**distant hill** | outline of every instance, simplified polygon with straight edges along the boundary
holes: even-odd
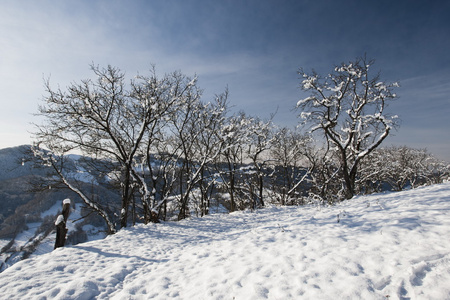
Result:
[[[67,189],[55,188],[36,191],[33,183],[49,175],[50,168],[36,166],[32,159],[29,144],[0,150],[0,272],[14,263],[28,257],[36,251],[43,253],[53,250],[54,236],[54,222],[61,207],[61,201],[66,198],[70,198],[73,203],[73,217],[81,219],[70,225],[67,244],[75,244],[86,241],[98,236],[104,229],[103,221],[96,215],[87,210],[78,195]],[[83,183],[98,194],[98,201],[110,201],[113,205],[117,198],[113,192],[90,182]],[[69,156],[68,164],[81,164],[79,156]],[[84,216],[90,216],[86,219],[80,218]],[[92,175],[86,174],[87,179]]]
[[[27,145],[22,145],[22,146],[0,149],[0,181],[8,179],[16,178],[29,175],[34,174],[38,175],[43,174],[44,170],[34,168],[33,164],[29,162],[26,162],[31,146]]]
[[[36,191],[35,183],[46,177],[50,176],[52,170],[48,167],[38,166],[32,161],[32,155],[30,151],[31,145],[24,145],[10,148],[0,149],[0,238],[2,238],[2,227],[9,217],[19,212],[18,208],[27,204],[33,202],[32,211],[26,213],[40,212],[52,206],[55,201],[69,197],[76,201],[80,200],[76,194],[67,189],[60,189],[56,188],[40,191]],[[110,191],[97,185],[95,178],[99,174],[92,174],[86,170],[85,174],[76,173],[77,179],[86,185],[96,193],[100,194],[98,201],[102,201],[103,197],[112,202],[116,200],[117,196]],[[68,155],[66,165],[77,165],[82,168],[83,163],[79,155]]]
[[[44,168],[35,168],[34,164],[29,161],[30,149],[29,144],[16,147],[8,148],[4,149],[0,149],[0,237],[1,239],[2,224],[6,219],[15,213],[18,207],[26,204],[38,196],[34,193],[30,193],[31,186],[30,184],[34,178],[41,176],[45,176],[48,171]],[[42,202],[45,202],[44,197]]]

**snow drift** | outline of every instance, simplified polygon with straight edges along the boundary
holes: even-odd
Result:
[[[19,262],[0,274],[0,296],[10,299],[270,299],[450,299],[450,182],[403,192],[358,197],[335,206],[272,207],[252,212],[238,212],[226,215],[215,215],[176,222],[138,226],[122,230],[106,239],[58,249],[50,253]]]

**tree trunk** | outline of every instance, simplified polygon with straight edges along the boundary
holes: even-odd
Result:
[[[130,172],[131,167],[127,166],[125,170],[125,176],[123,184],[122,200],[122,204],[120,218],[120,227],[122,228],[127,227],[128,212],[128,208],[130,200],[130,187],[131,183]]]
[[[236,205],[234,197],[235,193],[235,177],[234,172],[230,172],[230,191],[229,189],[230,197],[230,212],[232,212],[236,211]]]
[[[263,200],[263,191],[264,181],[263,174],[259,173],[258,175],[259,187],[259,196],[260,204],[263,208],[265,205],[265,204]],[[259,172],[261,172],[260,170]]]
[[[345,199],[348,199],[346,200],[353,198],[354,194],[354,181],[353,183],[346,169],[343,173],[344,175],[344,180],[346,188],[345,191]]]

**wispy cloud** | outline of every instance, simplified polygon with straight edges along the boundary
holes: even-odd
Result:
[[[448,127],[448,78],[450,42],[449,3],[414,2],[407,5],[385,0],[356,4],[352,1],[239,1],[102,1],[12,1],[4,0],[0,12],[0,94],[4,103],[0,116],[0,135],[5,136],[19,128],[24,136],[23,124],[28,124],[43,93],[43,78],[50,77],[53,84],[60,84],[63,88],[71,82],[91,76],[89,64],[93,62],[102,66],[109,64],[119,67],[131,77],[138,72],[144,73],[155,63],[158,72],[163,73],[179,70],[188,75],[198,74],[201,88],[205,89],[205,101],[229,87],[231,104],[249,114],[266,117],[279,108],[275,120],[283,125],[294,126],[299,122],[291,109],[301,96],[297,68],[315,69],[321,73],[329,73],[334,65],[367,53],[369,57],[376,59],[375,70],[380,70],[384,79],[391,81],[400,80],[402,87],[397,91],[401,98],[391,106],[392,112],[402,117],[403,125],[396,138],[412,145],[419,145],[427,129],[431,130],[426,138],[430,145],[436,143],[430,140],[432,133]]]

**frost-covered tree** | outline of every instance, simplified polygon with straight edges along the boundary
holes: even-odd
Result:
[[[241,168],[245,160],[244,149],[246,145],[248,132],[246,129],[246,125],[248,122],[246,115],[243,113],[231,116],[227,118],[225,124],[221,129],[220,134],[224,142],[224,146],[216,163],[217,174],[219,175],[222,188],[228,193],[230,201],[229,206],[229,211],[232,212],[239,209],[243,209],[244,205],[238,200],[242,184],[241,179]]]
[[[120,227],[127,226],[128,211],[134,195],[136,185],[140,187],[144,209],[148,215],[152,208],[149,200],[151,195],[136,170],[137,156],[152,143],[160,121],[176,106],[196,88],[196,80],[187,80],[185,76],[178,73],[172,73],[159,80],[154,73],[150,77],[138,76],[127,85],[125,75],[117,68],[110,66],[103,68],[92,65],[91,68],[95,76],[95,80],[83,80],[79,83],[73,83],[64,91],[60,89],[53,89],[46,83],[47,94],[44,98],[44,104],[39,107],[39,115],[43,117],[44,121],[42,125],[36,125],[35,140],[38,145],[48,150],[51,157],[62,157],[70,151],[75,151],[89,157],[95,157],[109,162],[109,166],[115,166],[111,173],[115,175],[120,186],[121,194]],[[79,189],[75,190],[87,204],[102,215],[104,211],[89,197]],[[58,174],[69,188],[75,188],[62,171]],[[40,151],[40,156],[51,163],[56,160],[43,157],[45,152]],[[110,231],[114,232],[113,225],[108,224]]]
[[[198,164],[200,171],[198,179],[199,199],[195,205],[196,212],[202,216],[208,214],[210,205],[210,198],[216,182],[213,177],[214,171],[213,164],[219,156],[225,144],[222,134],[222,129],[225,125],[227,111],[228,89],[225,92],[215,97],[215,101],[207,103],[201,108],[199,121],[196,124],[198,134],[196,137],[194,147],[196,154],[195,160]]]
[[[337,163],[335,152],[330,150],[329,143],[321,145],[312,142],[306,145],[305,154],[304,154],[307,159],[309,169],[308,180],[311,188],[308,190],[309,198],[330,203],[334,203],[342,198],[342,182],[338,178],[340,175],[340,169]]]
[[[388,183],[393,190],[399,191],[403,190],[406,186],[414,187],[418,182],[426,180],[428,173],[427,162],[430,156],[425,149],[415,149],[405,146],[391,146],[393,147],[384,148],[374,153],[374,156],[384,161],[383,167],[384,173],[384,181]]]
[[[205,167],[215,159],[219,155],[223,142],[217,138],[216,131],[218,131],[224,119],[224,114],[226,111],[226,101],[223,101],[222,97],[216,97],[216,101],[212,103],[204,103],[200,101],[201,95],[201,91],[197,89],[189,92],[180,104],[180,108],[174,113],[170,115],[170,119],[168,125],[168,132],[172,135],[170,148],[173,156],[179,163],[178,174],[178,190],[177,194],[178,202],[178,221],[189,216],[189,205],[193,190],[200,185],[205,184]],[[206,211],[206,207],[199,207],[203,215]]]
[[[247,181],[249,188],[250,198],[252,202],[252,207],[255,208],[258,206],[265,206],[264,197],[264,181],[266,169],[270,158],[268,155],[271,145],[273,130],[273,125],[272,120],[264,121],[257,117],[249,117],[245,129],[247,132],[247,145],[246,154],[254,169],[247,173],[250,180]]]
[[[391,177],[389,174],[392,170],[392,166],[397,163],[393,161],[393,158],[387,150],[386,152],[386,148],[378,148],[368,155],[365,159],[361,161],[358,171],[357,179],[358,193],[367,194],[383,191],[383,186],[386,182],[387,178]]]
[[[301,88],[311,95],[297,102],[297,108],[301,110],[301,118],[306,122],[312,124],[311,131],[321,131],[339,157],[341,171],[345,187],[345,198],[352,198],[355,193],[355,182],[360,161],[378,147],[387,137],[395,124],[396,116],[391,116],[386,113],[385,108],[388,102],[396,98],[393,88],[398,87],[398,83],[386,83],[380,80],[379,73],[372,74],[370,68],[374,61],[368,61],[364,58],[358,58],[354,62],[343,63],[326,76],[322,76],[313,71],[309,74],[300,69],[299,73],[302,77]]]
[[[406,146],[392,146],[374,150],[362,163],[358,175],[358,179],[361,183],[360,186],[367,192],[378,189],[382,183],[388,184],[392,190],[400,191],[408,187],[414,188],[419,185],[428,184],[439,183],[448,178],[449,172],[449,164],[437,159],[425,149],[417,149]]]
[[[448,162],[438,159],[432,156],[428,159],[427,163],[429,171],[428,179],[430,184],[434,184],[443,183],[444,181],[448,181],[450,177],[450,165]]]
[[[163,157],[164,153],[160,153],[161,145],[167,144],[167,139],[163,138],[167,133],[167,129],[171,116],[176,115],[178,111],[183,109],[184,102],[192,96],[198,89],[196,85],[197,79],[192,79],[178,72],[174,72],[159,78],[153,68],[151,76],[138,75],[135,80],[131,82],[131,95],[139,99],[145,99],[144,104],[144,109],[140,113],[147,114],[152,113],[153,117],[146,127],[141,144],[137,151],[138,159],[135,159],[131,172],[133,177],[138,184],[143,206],[144,216],[144,223],[153,222],[157,222],[160,208],[167,201],[168,191],[168,185],[157,184],[162,181],[167,183],[168,176],[161,171],[167,169],[174,161],[169,157]],[[163,149],[168,149],[163,145]]]
[[[301,193],[299,187],[306,182],[309,174],[308,169],[305,169],[307,161],[307,150],[312,141],[310,136],[301,133],[297,130],[293,130],[286,127],[275,129],[271,143],[270,154],[272,160],[272,168],[275,170],[271,176],[272,186],[272,191],[276,193],[278,198],[282,205],[298,203],[298,201],[301,197]]]

